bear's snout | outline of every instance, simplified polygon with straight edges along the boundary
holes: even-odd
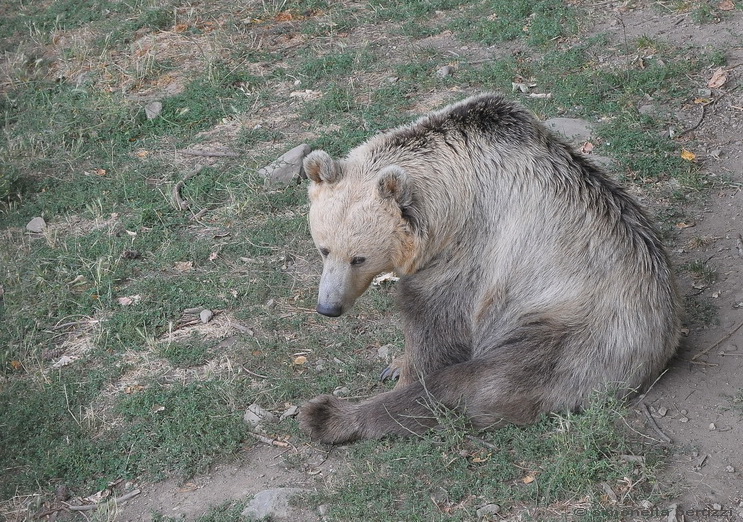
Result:
[[[342,315],[342,307],[343,306],[339,305],[319,303],[316,308],[316,311],[320,314],[330,317],[337,317]]]

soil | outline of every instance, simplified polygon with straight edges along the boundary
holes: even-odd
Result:
[[[714,189],[684,210],[685,216],[670,247],[673,262],[679,266],[702,259],[715,273],[713,283],[694,279],[685,271],[680,271],[680,292],[717,309],[715,326],[690,326],[676,359],[643,400],[661,433],[648,426],[648,435],[660,439],[663,433],[671,439],[669,465],[660,474],[661,487],[684,509],[718,508],[732,513],[714,520],[743,520],[743,407],[734,399],[743,387],[743,247],[740,241],[743,225],[743,82],[743,10],[730,11],[722,21],[699,25],[691,20],[691,14],[663,9],[656,4],[629,9],[617,2],[599,2],[589,14],[597,19],[592,32],[607,34],[617,46],[642,36],[727,54],[727,83],[712,93],[713,102],[706,106],[693,103],[695,92],[669,109],[685,126],[684,138]],[[316,445],[297,448],[302,459],[293,459],[293,449],[252,443],[232,461],[216,467],[207,475],[197,476],[185,484],[177,480],[135,485],[143,492],[119,507],[116,520],[149,521],[155,513],[192,520],[223,502],[248,499],[263,489],[280,487],[319,488],[342,479],[346,465],[344,448],[333,449],[329,455]],[[451,50],[454,56],[474,56],[479,60],[501,55],[504,47],[478,48],[458,42],[447,33],[416,43]],[[430,93],[427,99],[416,100],[416,108],[431,108],[440,104],[439,93]],[[302,520],[319,519],[314,511],[307,510]],[[699,89],[706,89],[712,68],[707,78],[699,78]],[[688,514],[684,520],[698,520],[703,516]],[[413,45],[396,38],[396,46]],[[277,51],[282,48],[282,39],[275,39]],[[387,37],[367,34],[362,39]],[[638,416],[644,415],[642,406],[637,406]],[[304,132],[298,121],[297,134]],[[277,110],[292,110],[288,105]]]

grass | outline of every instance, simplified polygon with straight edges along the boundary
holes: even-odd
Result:
[[[569,513],[568,508],[602,496],[601,480],[619,489],[627,477],[638,477],[640,473],[653,474],[653,459],[646,460],[643,465],[622,458],[633,450],[621,427],[624,412],[617,402],[604,402],[597,397],[596,401],[579,416],[554,416],[527,427],[512,426],[476,437],[470,436],[456,417],[444,421],[445,429],[417,439],[415,444],[396,441],[368,442],[354,445],[351,451],[352,473],[346,483],[317,500],[331,506],[330,520],[353,520],[361,517],[371,520],[473,520],[477,508],[496,502],[504,512],[515,506],[530,506],[529,516],[535,519],[556,519]],[[573,502],[562,503],[568,490]],[[648,495],[637,490],[632,495]]]
[[[680,159],[681,145],[663,133],[675,122],[667,108],[695,91],[692,79],[707,67],[723,65],[723,53],[706,54],[645,38],[615,46],[605,35],[586,37],[573,7],[555,0],[462,2],[453,0],[359,3],[314,1],[268,1],[249,6],[189,6],[176,2],[131,2],[101,7],[101,2],[61,0],[49,6],[2,1],[0,35],[5,56],[0,99],[0,264],[3,268],[0,305],[0,500],[37,493],[49,499],[58,483],[85,497],[116,479],[147,480],[195,475],[250,444],[242,422],[242,411],[254,401],[276,412],[344,385],[352,396],[368,396],[387,388],[375,380],[383,363],[376,355],[380,345],[403,343],[390,288],[371,289],[343,321],[326,321],[313,313],[319,263],[308,233],[305,185],[266,189],[256,171],[302,140],[338,156],[377,132],[414,119],[422,111],[482,90],[509,91],[517,76],[526,79],[551,98],[521,100],[540,116],[581,116],[598,123],[597,152],[613,157],[614,174],[649,191],[673,178],[675,205],[705,186],[695,165]],[[600,482],[627,493],[627,503],[647,498],[621,481],[642,472],[652,482],[652,462],[644,470],[619,458],[627,452],[649,453],[626,438],[620,405],[598,402],[582,415],[546,418],[532,427],[511,427],[472,439],[456,418],[447,429],[419,439],[366,442],[349,447],[353,472],[313,501],[332,503],[331,517],[342,521],[376,513],[376,519],[471,519],[478,506],[490,502],[535,517],[558,516],[567,505],[601,497]],[[433,35],[457,38],[480,53],[492,45],[524,50],[470,61],[460,53],[409,44]],[[183,149],[232,150],[236,157],[187,156]],[[307,442],[292,419],[279,425],[298,446]],[[206,308],[216,312],[212,323],[195,322],[185,311]],[[233,520],[240,509],[223,505],[206,520]],[[35,216],[45,217],[47,230],[31,235],[23,227]],[[702,322],[711,316],[706,302],[689,300],[689,307]],[[147,119],[143,106],[155,99],[164,105],[159,118]],[[190,206],[182,211],[173,201],[173,189],[185,179],[179,194]],[[435,71],[447,63],[455,66],[453,75],[439,79]],[[660,109],[648,115],[637,110],[650,99]],[[306,100],[291,93],[310,89],[320,95]],[[706,281],[705,267],[683,267]]]

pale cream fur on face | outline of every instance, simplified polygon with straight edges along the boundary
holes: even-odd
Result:
[[[361,186],[342,179],[335,184],[314,183],[310,190],[311,204],[309,218],[311,233],[316,245],[321,252],[328,252],[323,257],[323,275],[320,282],[319,303],[341,305],[344,312],[348,310],[359,296],[367,289],[374,276],[393,269],[395,259],[399,257],[400,241],[395,239],[402,220],[399,210],[390,207],[390,203],[378,197],[375,185]],[[354,259],[364,258],[363,263],[353,264]]]

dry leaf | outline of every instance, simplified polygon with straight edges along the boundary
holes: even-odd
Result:
[[[679,229],[684,229],[693,227],[696,225],[695,222],[679,222],[681,223],[677,223],[676,226]]]
[[[722,0],[718,5],[717,7],[721,10],[726,11],[731,11],[735,9],[735,3],[731,0]]]
[[[187,261],[183,262],[176,262],[174,266],[176,270],[183,272],[185,272],[189,271],[193,269],[193,262],[191,261]]]
[[[215,261],[218,257],[218,253],[216,252],[211,252],[209,256],[209,261]]]
[[[296,365],[302,365],[306,364],[307,360],[307,357],[305,356],[298,356],[294,359],[293,364]]]
[[[146,150],[140,150],[135,153],[137,157],[141,158],[145,158],[149,156],[150,155],[150,151]]]
[[[581,148],[581,152],[584,154],[591,154],[594,148],[594,145],[590,142],[585,142]]]
[[[695,104],[699,104],[706,105],[712,102],[713,100],[709,98],[697,98],[693,100]]]
[[[11,367],[15,370],[17,371],[22,369],[23,367],[22,363],[20,361],[16,360],[12,360],[10,363]]]
[[[521,480],[524,484],[528,484],[532,483],[535,480],[535,476],[531,474],[526,476]]]
[[[105,169],[97,168],[99,169],[95,169],[95,171],[96,175],[101,176],[103,176],[107,175],[107,171]]]
[[[126,386],[123,391],[127,394],[131,394],[136,393],[145,389],[146,388],[142,385],[133,385],[129,386]]]
[[[188,24],[180,23],[182,24],[177,24],[174,29],[176,33],[179,33],[187,31],[189,29],[189,25]]]
[[[693,161],[696,159],[696,155],[692,152],[685,149],[683,149],[681,153],[682,160],[683,159],[689,161]]]
[[[133,296],[128,296],[117,298],[117,302],[122,306],[129,306],[135,304],[136,304],[141,300],[141,296],[139,295],[131,295]]]
[[[726,83],[727,79],[727,71],[723,67],[719,67],[713,74],[711,78],[708,83],[708,88],[715,89],[719,88]]]
[[[285,21],[291,21],[295,18],[291,11],[286,11],[279,13],[276,17],[276,21],[280,22]]]

